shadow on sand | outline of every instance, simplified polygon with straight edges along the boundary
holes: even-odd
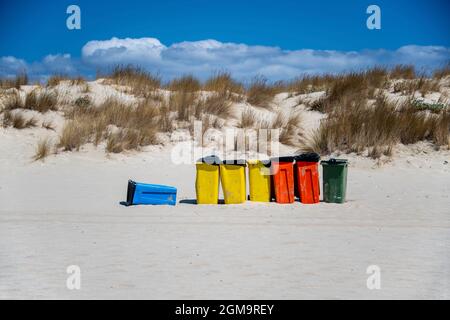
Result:
[[[184,204],[197,205],[197,203],[196,199],[184,199],[179,201],[179,204]],[[225,204],[224,200],[223,199],[219,199],[218,204]]]

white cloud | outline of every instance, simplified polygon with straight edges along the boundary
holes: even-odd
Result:
[[[16,57],[9,56],[5,56],[7,57],[0,57],[0,77],[5,78],[11,77],[16,75],[18,73],[23,71],[27,71],[28,68],[26,63],[24,60],[15,58]]]
[[[284,50],[278,47],[260,46],[253,46],[235,43],[224,43],[214,40],[188,41],[177,43],[167,46],[155,38],[125,39],[113,38],[105,41],[91,41],[85,44],[81,51],[81,61],[71,58],[68,54],[49,55],[39,62],[29,64],[22,60],[12,57],[6,57],[0,58],[0,75],[11,74],[20,68],[26,68],[31,73],[37,75],[43,75],[57,72],[71,74],[80,73],[88,73],[93,74],[98,69],[109,68],[117,64],[135,64],[154,72],[158,72],[166,79],[183,74],[191,73],[203,79],[218,70],[225,70],[231,72],[233,76],[242,80],[247,80],[256,75],[263,75],[272,80],[289,79],[303,74],[334,73],[346,71],[357,70],[376,65],[391,66],[397,64],[413,64],[419,69],[429,70],[445,65],[450,59],[450,49],[442,46],[425,46],[411,45],[402,47],[396,50],[372,50],[350,51],[320,50],[305,49],[299,50]]]
[[[130,38],[123,39],[113,38],[111,40],[103,41],[89,41],[82,49],[82,56],[85,62],[94,65],[107,65],[114,64],[118,62],[123,63],[132,63],[147,64],[153,62],[160,61],[161,57],[161,52],[167,48],[157,39],[153,38],[130,39]]]

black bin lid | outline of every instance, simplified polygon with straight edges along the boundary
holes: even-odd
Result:
[[[197,161],[198,162],[214,165],[218,165],[222,163],[221,159],[217,156],[215,155],[211,155],[202,158]]]
[[[294,162],[295,158],[294,156],[281,156],[279,157],[270,158],[272,162],[287,163],[291,162],[290,163]]]
[[[319,162],[320,160],[320,155],[316,153],[310,152],[312,153],[304,153],[296,156],[295,159],[296,161],[309,162]]]
[[[222,164],[229,165],[233,165],[246,166],[246,161],[242,159],[227,159],[229,160],[224,160],[220,163]]]

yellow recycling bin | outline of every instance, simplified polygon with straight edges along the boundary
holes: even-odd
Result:
[[[271,183],[270,166],[259,160],[248,160],[248,164],[250,196],[250,201],[261,202],[271,202]]]
[[[198,160],[200,161],[196,163],[196,188],[197,204],[218,204],[219,194],[219,162],[215,162],[211,161],[212,157],[207,158],[209,157]]]
[[[234,204],[245,203],[247,195],[246,192],[246,176],[245,169],[246,165],[244,161],[240,160],[233,160],[235,161],[225,163],[225,162],[220,165],[220,172],[221,182],[223,190],[225,204]]]

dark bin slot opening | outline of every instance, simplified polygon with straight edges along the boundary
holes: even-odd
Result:
[[[128,205],[129,206],[133,204],[133,200],[136,187],[136,183],[134,181],[130,180],[128,181],[127,196],[126,205]]]
[[[228,160],[224,160],[223,159],[222,164],[229,165],[233,165],[246,166],[246,161],[241,159],[230,159]]]
[[[332,158],[332,159],[327,160],[323,160],[322,159],[321,164],[336,165],[344,165],[348,163],[348,160],[344,159],[336,159]]]
[[[306,153],[296,156],[295,159],[296,161],[309,162],[319,162],[320,160],[320,155],[316,153]]]
[[[294,162],[295,158],[294,156],[280,156],[282,157],[277,157],[271,158],[271,161],[274,162]]]

